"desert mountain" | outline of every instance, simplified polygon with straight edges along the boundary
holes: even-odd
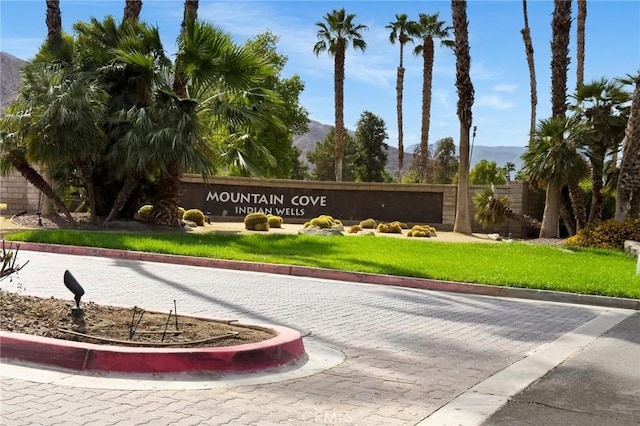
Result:
[[[500,146],[496,147],[475,145],[472,152],[471,167],[483,159],[490,161],[495,161],[498,166],[504,166],[506,162],[514,162],[517,171],[522,168],[522,161],[520,157],[524,152],[526,148],[517,146]],[[293,144],[301,150],[300,160],[308,165],[306,154],[310,151],[314,150],[317,143],[324,140],[325,136],[333,126],[321,123],[311,120],[309,123],[309,131],[301,135],[294,135],[293,140]],[[392,174],[398,170],[398,152],[397,148],[390,146],[387,152],[388,153],[387,168]],[[413,160],[413,154],[415,146],[410,146],[405,150],[403,170],[406,170],[411,164]]]
[[[21,80],[20,71],[27,62],[5,52],[0,52],[0,111],[3,111],[11,102],[19,91]]]

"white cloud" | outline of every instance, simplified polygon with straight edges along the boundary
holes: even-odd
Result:
[[[505,110],[513,108],[515,105],[515,103],[504,100],[501,96],[493,94],[489,94],[487,95],[483,95],[478,98],[475,103],[476,106],[482,106],[489,107],[501,110]]]
[[[497,92],[501,92],[512,93],[516,90],[518,86],[515,84],[500,84],[493,87],[493,90]]]

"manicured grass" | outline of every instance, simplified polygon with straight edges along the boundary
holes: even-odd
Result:
[[[7,240],[99,247],[234,260],[309,266],[340,270],[429,278],[465,282],[552,290],[640,299],[640,277],[635,274],[635,260],[621,252],[602,250],[582,250],[573,252],[561,248],[520,243],[487,244],[483,243],[442,243],[432,240],[379,237],[319,237],[315,236],[259,234],[253,235],[158,233],[152,234],[50,230],[31,230],[18,232],[5,236]]]

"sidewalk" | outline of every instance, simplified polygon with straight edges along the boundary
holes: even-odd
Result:
[[[636,313],[614,327],[590,345],[568,359],[524,391],[511,399],[508,403],[485,422],[485,426],[535,426],[539,425],[552,426],[578,425],[583,426],[631,426],[640,424],[640,313]]]

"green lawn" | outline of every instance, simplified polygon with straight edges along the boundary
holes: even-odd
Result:
[[[369,237],[328,237],[262,234],[250,235],[159,233],[152,234],[49,230],[30,230],[17,232],[6,236],[7,240],[99,247],[234,260],[309,266],[340,270],[440,279],[454,281],[552,290],[640,299],[640,276],[636,275],[635,260],[621,252],[605,250],[583,250],[572,252],[561,248],[520,243],[487,244],[483,243],[445,243],[405,238]]]

